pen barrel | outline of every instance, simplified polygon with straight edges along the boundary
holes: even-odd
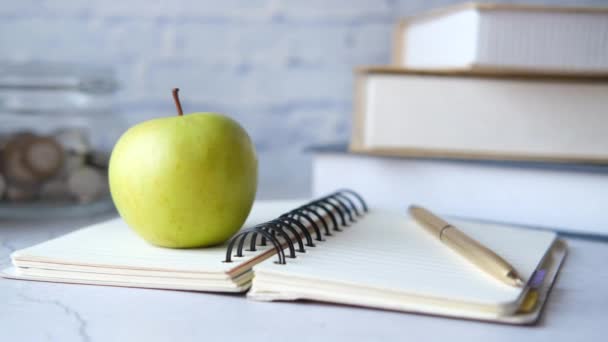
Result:
[[[506,262],[498,255],[475,240],[469,237],[459,230],[450,226],[449,228],[445,229],[441,235],[441,241],[459,252],[459,254],[485,271],[498,278],[507,279],[509,272],[513,272],[513,267]]]

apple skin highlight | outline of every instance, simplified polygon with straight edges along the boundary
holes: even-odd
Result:
[[[212,113],[193,113],[187,115],[155,119],[141,123],[131,128],[119,139],[112,153],[109,166],[109,180],[112,197],[120,215],[133,230],[152,245],[173,248],[188,248],[212,246],[224,242],[241,228],[251,210],[257,189],[258,163],[254,145],[245,130],[235,121],[223,115]]]

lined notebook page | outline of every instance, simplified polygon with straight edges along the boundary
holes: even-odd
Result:
[[[322,282],[333,282],[347,285],[392,290],[407,294],[483,304],[503,304],[517,301],[522,290],[502,283],[483,272],[443,244],[404,214],[375,209],[350,227],[345,227],[343,232],[337,232],[304,254],[298,254],[296,259],[287,259],[287,265],[275,264],[276,258],[269,259],[254,267],[254,272],[262,272]],[[511,263],[525,280],[530,277],[557,236],[551,232],[529,230],[477,223],[453,221],[459,228],[496,252]]]
[[[264,250],[262,246],[257,253],[248,253],[246,257],[240,258],[237,263],[223,263],[226,251],[225,245],[210,248],[192,249],[172,249],[156,247],[147,243],[133,232],[119,217],[110,221],[104,222],[28,248],[17,251],[12,254],[13,263],[18,267],[22,263],[33,262],[52,263],[55,269],[70,270],[72,265],[101,267],[130,270],[153,270],[157,271],[211,273],[220,272],[224,273],[253,258]],[[290,201],[268,201],[256,202],[244,226],[249,227],[276,218],[281,214],[303,204],[302,200]]]

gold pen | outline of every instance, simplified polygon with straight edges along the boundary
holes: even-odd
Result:
[[[475,240],[471,238],[455,227],[423,208],[416,206],[410,206],[409,211],[416,220],[431,233],[437,237],[444,243],[484,271],[507,284],[517,287],[523,287],[524,283],[521,278],[510,264],[495,253]]]

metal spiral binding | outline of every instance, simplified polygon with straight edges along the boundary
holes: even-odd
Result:
[[[231,238],[227,248],[225,262],[232,262],[234,257],[243,257],[243,249],[249,236],[249,251],[256,251],[256,246],[266,246],[269,241],[277,253],[278,259],[277,264],[286,264],[286,258],[296,258],[296,253],[306,253],[306,247],[316,247],[313,241],[324,241],[323,236],[331,236],[333,231],[340,232],[342,227],[347,227],[359,217],[368,211],[367,204],[360,195],[351,190],[341,189],[331,194],[314,200],[290,211],[273,220],[241,231]],[[307,226],[313,229],[312,235]],[[284,254],[286,248],[289,255]],[[236,247],[236,252],[233,256],[233,251]]]

